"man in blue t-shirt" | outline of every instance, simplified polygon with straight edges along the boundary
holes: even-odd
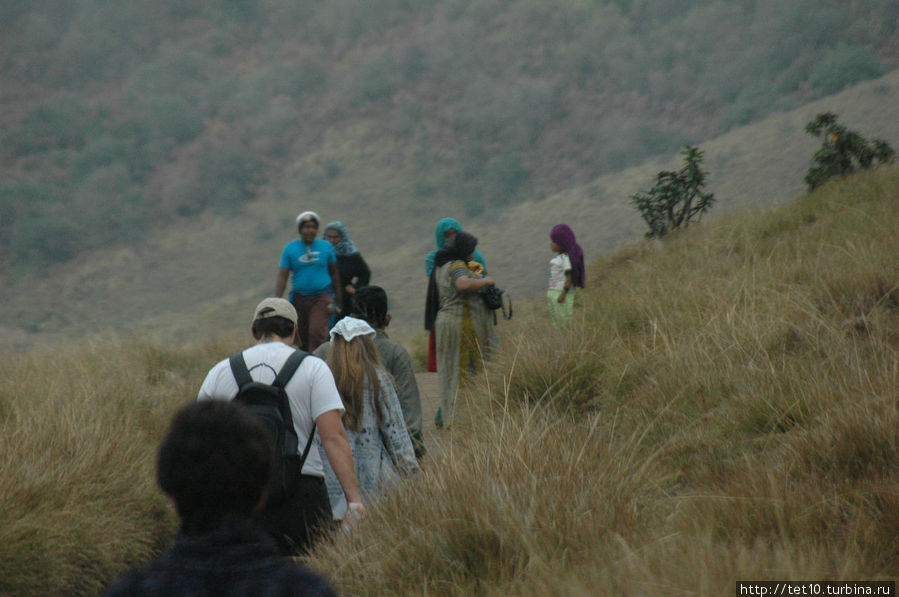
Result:
[[[297,339],[302,349],[310,352],[329,339],[328,326],[332,312],[342,304],[342,286],[337,266],[336,254],[331,243],[317,237],[321,219],[316,213],[308,211],[300,214],[296,220],[300,238],[287,244],[282,252],[275,292],[276,297],[282,297],[289,275],[291,279],[290,301],[298,312]]]

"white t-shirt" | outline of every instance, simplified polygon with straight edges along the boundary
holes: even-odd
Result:
[[[298,438],[298,453],[301,455],[306,446],[313,423],[321,414],[333,410],[343,413],[344,407],[331,372],[326,363],[320,358],[311,355],[306,357],[285,387],[288,396],[293,422]],[[294,352],[293,348],[281,342],[268,342],[255,345],[242,352],[251,377],[255,381],[271,384],[290,355]],[[215,365],[209,372],[198,393],[198,400],[212,399],[231,400],[237,395],[238,386],[230,367],[229,359],[225,359]],[[312,447],[302,469],[303,474],[324,477],[324,471],[318,450]]]
[[[565,273],[572,269],[571,263],[567,253],[559,253],[550,260],[549,286],[549,290],[563,290],[566,279]]]

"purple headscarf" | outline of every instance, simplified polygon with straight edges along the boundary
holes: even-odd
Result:
[[[577,242],[573,230],[566,224],[558,224],[552,228],[550,235],[550,239],[561,248],[563,252],[567,254],[571,262],[572,268],[572,283],[581,288],[585,287],[585,275],[584,254],[582,249]]]

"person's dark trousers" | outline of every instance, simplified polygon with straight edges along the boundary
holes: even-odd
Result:
[[[329,326],[334,300],[330,293],[306,296],[294,293],[292,297],[292,303],[298,314],[298,333],[297,338],[300,348],[308,352],[312,352],[329,339]]]
[[[282,554],[286,556],[297,556],[306,554],[313,543],[332,526],[332,513],[324,478],[306,475],[301,475],[293,496],[275,505],[267,505],[258,517],[262,527],[275,538]]]

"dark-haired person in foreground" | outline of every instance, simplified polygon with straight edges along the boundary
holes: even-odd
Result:
[[[266,430],[254,417],[237,405],[217,400],[192,403],[176,414],[160,446],[157,464],[157,484],[173,501],[181,522],[173,547],[156,560],[122,574],[103,594],[107,597],[132,596],[186,597],[209,596],[331,597],[337,594],[325,578],[282,557],[274,540],[251,520],[252,514],[265,500],[265,489],[272,472],[272,455]]]
[[[388,311],[388,295],[379,285],[361,286],[352,297],[352,314],[368,323],[376,332],[374,343],[379,354],[383,368],[392,376],[408,433],[413,443],[416,458],[421,459],[426,452],[422,435],[422,410],[419,391],[411,358],[407,350],[401,345],[389,338],[385,330],[392,318]],[[313,354],[324,359],[328,356],[331,346],[330,341],[321,345]]]
[[[358,515],[364,515],[350,447],[342,419],[344,407],[331,371],[323,360],[312,356],[305,358],[285,386],[294,427],[298,440],[298,455],[302,455],[316,430],[329,460],[343,489],[347,502]],[[330,527],[332,516],[323,465],[317,449],[309,450],[294,493],[278,503],[269,502],[259,515],[261,523],[278,541],[284,554],[301,555]],[[251,329],[257,343],[241,352],[252,380],[270,385],[287,360],[295,351],[293,344],[297,328],[297,313],[293,306],[284,298],[266,298],[256,306]],[[198,393],[198,400],[233,400],[239,389],[228,359],[223,359],[210,370]]]

